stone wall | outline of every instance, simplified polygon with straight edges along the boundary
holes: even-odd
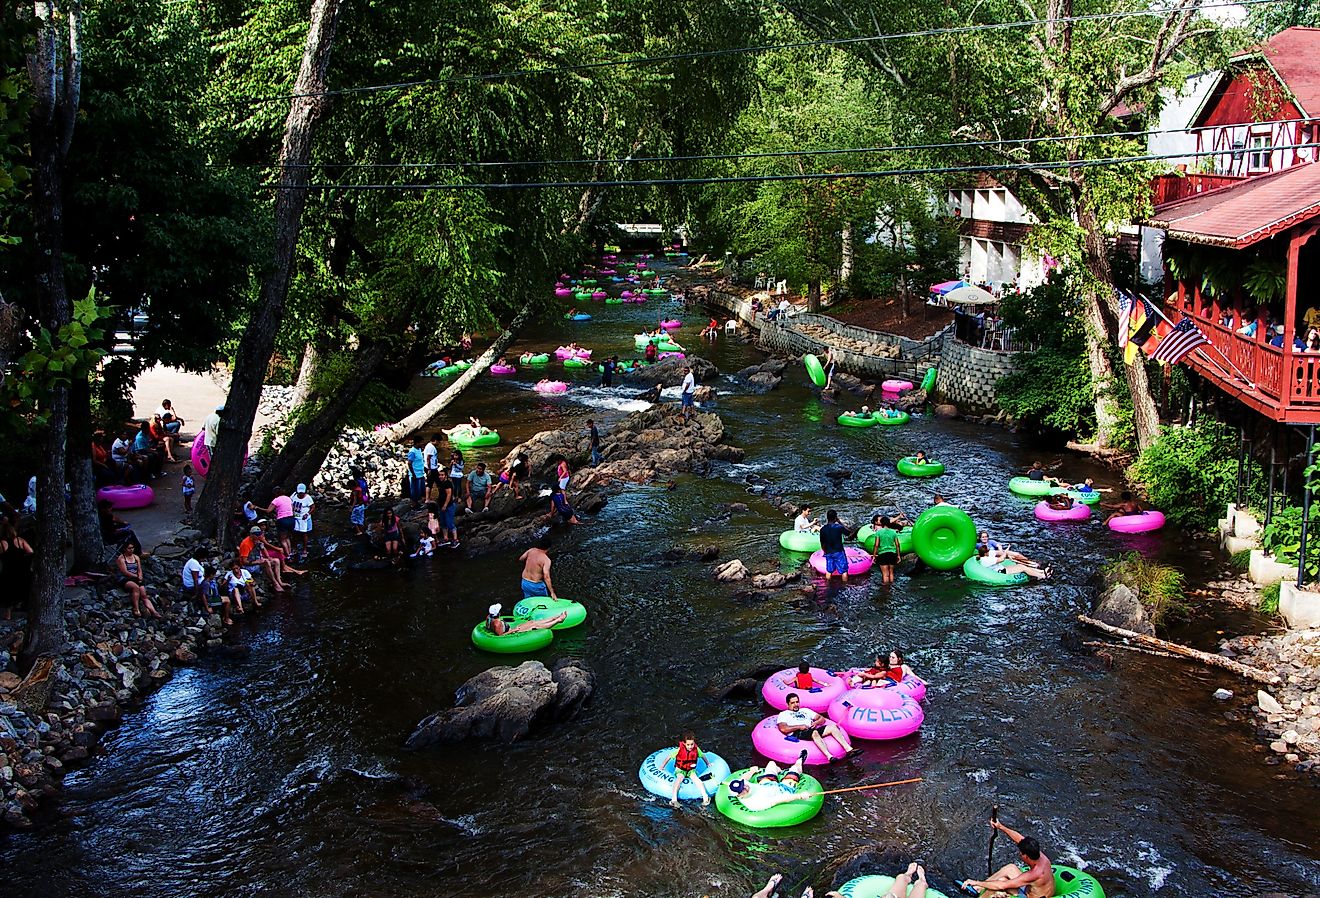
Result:
[[[995,386],[998,380],[1016,370],[1013,361],[1016,354],[978,348],[949,337],[945,342],[941,355],[935,393],[943,400],[956,404],[961,410],[976,413],[994,411],[998,408],[995,397]]]
[[[803,313],[781,321],[773,321],[753,315],[750,300],[730,293],[712,290],[702,300],[727,311],[745,327],[749,327],[758,334],[758,344],[765,349],[797,357],[809,353],[823,357],[830,344],[800,330],[798,326],[807,325],[822,329],[843,339],[872,344],[876,349],[875,354],[845,350],[834,344],[835,357],[839,370],[861,377],[888,378],[899,376],[919,382],[927,368],[939,364],[940,350],[949,329],[920,341],[845,324],[825,315]]]

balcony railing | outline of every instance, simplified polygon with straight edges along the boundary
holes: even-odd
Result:
[[[1152,203],[1156,207],[1245,180],[1246,176],[1192,173],[1185,174],[1169,174],[1157,176],[1152,180]]]

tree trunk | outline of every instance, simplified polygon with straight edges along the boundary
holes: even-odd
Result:
[[[308,36],[285,129],[280,161],[280,186],[275,197],[275,240],[272,268],[263,281],[261,293],[238,348],[232,377],[208,478],[199,497],[195,519],[200,530],[214,534],[222,546],[228,543],[230,512],[237,494],[242,468],[275,339],[282,323],[307,193],[310,157],[315,126],[326,110],[326,76],[343,0],[313,0]]]
[[[425,405],[401,421],[375,434],[376,442],[381,444],[402,439],[422,429],[456,398],[472,382],[503,354],[518,332],[533,316],[533,306],[527,305],[518,315],[509,326],[475,362],[468,370],[464,371],[452,385]]]
[[[851,278],[853,274],[855,263],[854,228],[853,223],[849,221],[844,223],[841,241],[841,257],[838,296],[845,296],[851,293]]]
[[[1088,328],[1088,339],[1093,378],[1096,372],[1095,356],[1097,352],[1103,357],[1104,367],[1110,370],[1110,378],[1107,383],[1112,382],[1112,371],[1107,354],[1110,331],[1109,321],[1114,320],[1118,328],[1126,327],[1126,322],[1117,321],[1117,308],[1114,299],[1114,283],[1103,232],[1087,201],[1084,187],[1080,183],[1075,192],[1078,225],[1083,229],[1084,263],[1092,275],[1092,285],[1085,290],[1088,323],[1097,324],[1096,339],[1091,341]],[[1135,433],[1139,450],[1148,447],[1158,435],[1159,419],[1144,363],[1144,355],[1140,354],[1133,364],[1123,365],[1126,384],[1131,397]],[[1097,423],[1101,404],[1108,405],[1109,397],[1097,390]],[[1096,443],[1106,447],[1109,442],[1098,434]],[[1109,421],[1109,432],[1111,436],[1113,421]]]
[[[97,570],[105,560],[104,544],[96,511],[96,489],[90,454],[90,445],[92,440],[90,386],[84,382],[77,382],[70,389],[70,423],[66,461],[68,468],[67,474],[71,493],[70,519],[73,533],[73,569],[79,571]]]
[[[320,354],[315,340],[309,340],[305,345],[303,357],[300,365],[298,377],[291,400],[290,407],[295,408],[314,398],[312,386],[315,376]]]
[[[819,277],[813,277],[808,281],[807,302],[808,311],[812,313],[819,313],[821,310],[821,281]]]
[[[42,325],[54,335],[72,319],[72,309],[66,291],[63,242],[63,172],[80,102],[81,56],[81,7],[76,0],[63,4],[39,0],[34,5],[35,40],[26,62],[35,100],[29,117],[32,166],[34,242],[40,262],[36,276]],[[43,465],[37,480],[37,538],[24,642],[19,658],[19,669],[28,670],[40,656],[56,652],[66,642],[63,603],[67,525],[65,506],[66,454],[69,414],[69,388],[54,384],[42,403],[47,418],[43,436]]]
[[[388,345],[383,341],[375,341],[362,346],[355,355],[355,367],[349,377],[313,416],[296,427],[276,457],[267,467],[253,490],[254,497],[260,502],[265,502],[277,485],[291,486],[307,476],[297,471],[305,457],[320,448],[316,469],[320,466],[345,414],[367,384],[373,379],[388,351]]]

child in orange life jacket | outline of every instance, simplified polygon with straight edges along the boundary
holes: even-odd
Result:
[[[785,677],[784,682],[794,689],[805,691],[809,691],[822,685],[816,681],[811,673],[809,664],[804,660],[799,666],[797,674]]]
[[[678,794],[683,783],[689,779],[700,789],[703,805],[709,805],[710,800],[703,782],[696,772],[697,764],[703,753],[696,742],[694,733],[690,731],[684,733],[674,754],[675,778],[673,792],[670,803],[675,808],[679,807]]]

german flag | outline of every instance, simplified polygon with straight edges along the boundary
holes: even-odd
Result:
[[[1120,338],[1120,342],[1123,346],[1125,362],[1131,366],[1137,358],[1139,353],[1151,354],[1172,328],[1151,304],[1145,298],[1136,298],[1131,303],[1124,329],[1126,339]]]

